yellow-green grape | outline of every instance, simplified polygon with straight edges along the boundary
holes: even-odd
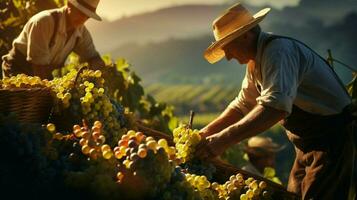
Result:
[[[97,153],[96,149],[92,148],[91,150],[90,148],[89,155],[92,159],[97,159],[98,154]]]
[[[127,159],[123,161],[123,164],[127,167],[125,168],[130,168],[130,160],[127,160]]]
[[[73,128],[73,130],[80,130],[81,129],[80,125],[74,125]]]
[[[164,148],[167,148],[168,146],[168,144],[166,140],[165,139],[161,139],[158,141],[158,145]]]
[[[261,181],[259,184],[259,188],[264,189],[268,186],[267,185],[265,181]]]
[[[48,123],[50,124],[46,124],[48,125],[46,126],[48,131],[53,132],[57,131],[56,130],[56,128],[54,124],[52,123]]]
[[[120,140],[118,143],[118,146],[123,147],[128,147],[128,140],[122,140],[124,139]]]
[[[124,154],[120,151],[114,151],[114,154],[117,159],[119,159],[123,158]]]
[[[214,182],[211,184],[212,188],[212,189],[216,190],[219,186],[220,185],[216,182]]]
[[[60,133],[56,133],[54,136],[54,139],[61,140],[62,140],[64,136]]]
[[[241,194],[240,199],[241,200],[248,200],[248,198],[247,194]]]
[[[106,136],[100,135],[97,140],[98,143],[101,144],[105,143],[106,140],[105,137]]]
[[[134,136],[135,136],[136,132],[133,130],[129,130],[127,133],[127,134],[129,137]]]
[[[254,196],[259,196],[261,191],[259,188],[255,188],[257,189],[253,189]]]
[[[101,149],[102,152],[109,151],[111,151],[111,147],[108,145],[106,144],[102,146]]]
[[[82,132],[81,131],[81,127],[78,125],[74,125],[73,128],[73,132],[75,136],[79,138],[80,137],[81,137]]]
[[[249,189],[248,189],[246,193],[249,198],[253,198],[254,194],[253,190]]]
[[[124,155],[125,155],[126,151],[127,148],[123,146],[120,146],[119,149],[120,153]]]
[[[141,158],[145,158],[147,155],[147,150],[142,148],[138,150],[138,156]]]
[[[142,132],[137,132],[135,135],[136,138],[138,142],[144,141],[142,140],[146,137],[145,136]]]
[[[80,139],[79,143],[82,147],[83,146],[88,144],[88,140],[84,138],[83,138],[81,139]]]
[[[90,149],[91,149],[88,145],[84,145],[83,147],[82,145],[82,153],[86,155],[89,154]]]
[[[258,182],[255,180],[249,184],[249,186],[251,189],[255,189],[258,188]]]
[[[254,179],[251,177],[249,177],[246,181],[245,179],[245,184],[249,186],[249,185]]]
[[[146,142],[148,143],[146,144],[148,148],[154,150],[155,152],[157,145],[156,141],[152,140],[148,141],[150,142]]]
[[[100,130],[102,127],[102,123],[99,121],[95,121],[94,123],[94,127],[98,127]]]
[[[150,136],[146,138],[146,142],[153,141],[154,141],[154,138]]]
[[[103,152],[103,156],[105,159],[109,159],[112,158],[113,154],[112,151],[108,150]]]
[[[94,131],[92,134],[93,139],[96,140],[101,136],[101,133],[97,131]]]
[[[169,147],[167,152],[169,156],[175,155],[176,154],[176,150],[175,147]]]
[[[238,181],[242,181],[244,179],[242,174],[241,173],[237,173],[239,174],[236,174],[236,178]]]

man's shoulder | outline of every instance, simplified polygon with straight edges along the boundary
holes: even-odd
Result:
[[[283,36],[270,34],[268,36],[267,34],[266,40],[265,38],[263,49],[264,47],[267,52],[284,52],[286,53],[291,51],[294,47],[294,43],[295,39]]]
[[[55,8],[57,9],[44,10],[36,14],[30,18],[29,22],[32,23],[49,23],[53,22],[53,13],[62,13],[62,12],[61,8]]]

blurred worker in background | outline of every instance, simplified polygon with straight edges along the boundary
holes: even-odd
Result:
[[[281,121],[287,132],[289,140],[295,145],[296,157],[289,177],[288,190],[299,195],[304,199],[328,200],[349,199],[353,194],[352,188],[354,153],[351,125],[353,119],[350,110],[351,99],[344,86],[328,62],[306,45],[294,39],[262,32],[259,24],[271,10],[266,8],[253,15],[241,4],[237,4],[229,8],[226,12],[213,22],[213,31],[216,41],[207,48],[204,54],[205,58],[212,64],[226,57],[227,60],[235,59],[241,64],[247,64],[245,77],[240,91],[237,98],[233,100],[223,113],[201,130],[201,134],[204,138],[197,147],[195,154],[203,159],[210,159],[222,154],[227,148],[248,138],[261,133]]]
[[[242,169],[257,175],[262,176],[264,175],[264,169],[268,167],[275,168],[276,158],[276,154],[284,148],[284,146],[280,146],[279,144],[273,142],[271,138],[267,137],[255,136],[249,139],[246,146],[244,150],[247,153],[249,160],[248,164],[242,167]]]
[[[22,73],[33,76],[38,76],[43,79],[52,79],[52,70],[63,67],[64,63],[68,56],[72,51],[79,55],[81,62],[87,62],[94,70],[104,65],[104,62],[95,48],[90,34],[84,24],[89,18],[100,20],[102,19],[95,12],[100,0],[69,0],[66,6],[61,8],[43,11],[35,15],[27,22],[19,36],[13,42],[13,46],[9,53],[2,57],[2,67],[3,77],[7,77],[16,75]]]

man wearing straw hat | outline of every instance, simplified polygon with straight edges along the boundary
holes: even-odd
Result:
[[[69,0],[66,6],[61,8],[43,11],[35,15],[27,22],[19,36],[13,42],[13,47],[7,55],[3,56],[2,71],[4,77],[13,76],[22,73],[34,76],[38,76],[44,79],[51,79],[53,69],[62,67],[67,57],[72,51],[78,54],[82,62],[88,62],[91,67],[96,68],[105,64],[96,50],[90,34],[84,24],[90,17],[100,21],[101,19],[95,12],[100,0]]]
[[[215,63],[224,57],[228,60],[235,59],[242,64],[247,64],[245,77],[238,95],[218,118],[214,120],[201,130],[201,134],[205,139],[201,141],[196,150],[196,155],[204,159],[210,159],[221,154],[230,146],[264,131],[281,121],[286,130],[290,141],[295,145],[296,153],[296,158],[289,177],[288,190],[301,195],[303,199],[347,199],[353,195],[351,191],[354,154],[352,135],[350,124],[352,120],[349,110],[351,99],[335,73],[326,61],[306,45],[294,39],[262,32],[258,23],[264,19],[271,9],[266,8],[253,15],[241,4],[236,4],[213,22],[213,31],[216,41],[206,49],[204,56],[211,63]]]
[[[245,146],[244,150],[247,154],[249,159],[249,161],[246,165],[242,167],[242,169],[257,175],[262,176],[263,176],[264,172],[264,169],[267,167],[275,168],[275,162],[276,154],[284,148],[285,148],[285,146],[281,146],[278,144],[273,142],[271,138],[270,137],[254,136],[249,139],[246,146]]]

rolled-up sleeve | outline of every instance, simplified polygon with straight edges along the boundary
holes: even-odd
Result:
[[[245,76],[242,83],[241,89],[237,97],[232,101],[231,102],[228,107],[242,113],[244,115],[245,115],[251,111],[254,107],[257,104],[256,99],[259,95],[259,94],[253,81],[250,77],[251,77],[248,70],[248,66],[247,69],[246,74]]]
[[[93,42],[92,38],[89,32],[86,27],[83,26],[81,31],[82,33],[78,40],[78,41],[73,51],[77,54],[78,54],[81,60],[81,61],[85,62],[94,57],[99,56],[99,54],[96,49]]]
[[[37,65],[49,65],[51,61],[50,59],[51,59],[49,48],[50,38],[52,37],[53,31],[53,22],[50,20],[53,20],[51,16],[46,16],[48,17],[43,17],[39,19],[34,19],[29,21],[26,25],[27,34],[28,38],[27,49],[27,54],[26,59],[31,63]]]
[[[261,67],[261,73],[262,79],[261,88],[261,92],[260,96],[256,99],[257,103],[263,105],[268,106],[273,108],[291,113],[293,104],[297,94],[298,82],[298,65],[297,58],[288,50],[280,50],[273,52],[267,52],[263,57]]]

